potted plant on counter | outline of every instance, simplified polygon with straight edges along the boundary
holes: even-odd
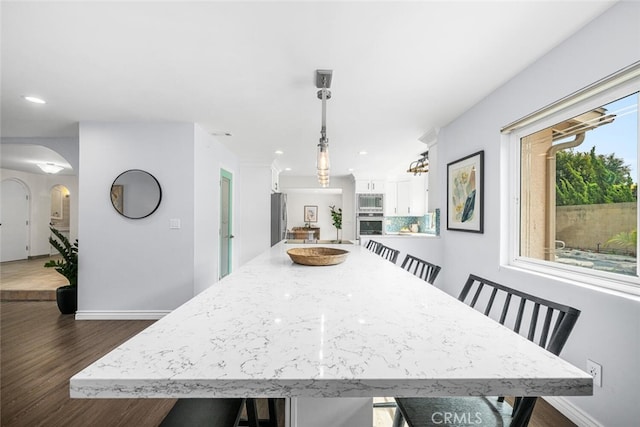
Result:
[[[336,227],[336,241],[337,243],[341,243],[341,239],[339,237],[339,231],[341,230],[342,226],[342,210],[341,208],[335,209],[335,205],[329,207],[330,209],[331,214],[334,227]]]
[[[66,237],[58,230],[53,227],[49,227],[55,237],[49,236],[49,242],[62,256],[62,260],[50,260],[44,264],[44,267],[53,268],[67,279],[70,284],[57,288],[56,293],[56,299],[59,310],[63,314],[72,314],[76,312],[77,308],[77,280],[78,258],[78,239],[72,245]]]

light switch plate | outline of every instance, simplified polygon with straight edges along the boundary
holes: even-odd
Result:
[[[180,219],[170,219],[170,229],[180,229],[181,227],[181,223]]]

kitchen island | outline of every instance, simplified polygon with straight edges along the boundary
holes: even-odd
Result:
[[[351,252],[344,263],[326,267],[311,267],[294,264],[286,254],[287,249],[298,246],[280,242],[71,378],[70,382],[71,396],[77,398],[123,398],[292,397],[292,425],[310,426],[300,411],[296,412],[298,398],[360,398],[358,405],[362,412],[374,396],[587,395],[592,394],[592,377],[441,291],[358,245],[336,246]],[[359,425],[345,421],[331,421],[332,425]],[[310,402],[301,400],[301,408]]]

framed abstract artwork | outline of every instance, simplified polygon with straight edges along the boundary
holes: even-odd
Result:
[[[447,229],[450,230],[483,233],[484,179],[484,151],[480,151],[450,163],[447,166]]]

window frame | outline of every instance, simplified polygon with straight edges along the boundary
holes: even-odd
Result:
[[[508,184],[505,203],[507,217],[502,242],[507,248],[502,257],[502,266],[514,268],[580,284],[584,284],[640,296],[640,259],[638,259],[638,276],[628,276],[520,256],[520,232],[521,152],[521,142],[522,138],[593,109],[640,91],[640,76],[636,75],[630,78],[623,78],[621,83],[603,88],[577,101],[567,101],[570,97],[565,98],[541,110],[541,118],[531,120],[535,113],[524,118],[522,126],[512,125],[503,128],[502,145],[505,150],[506,172],[503,176]],[[634,180],[640,184],[640,106],[638,112],[638,130],[639,140],[637,144],[638,169]],[[636,220],[637,228],[640,228],[640,196],[637,201],[638,211]],[[592,90],[593,85],[588,88]]]

